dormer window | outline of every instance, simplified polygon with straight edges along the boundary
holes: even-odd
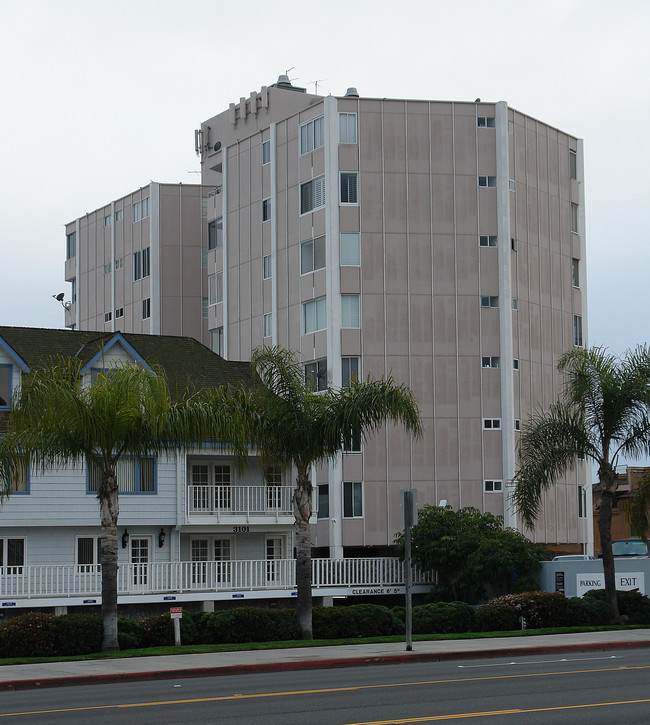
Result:
[[[12,369],[11,365],[5,364],[0,364],[0,409],[9,409],[11,397],[11,385]]]

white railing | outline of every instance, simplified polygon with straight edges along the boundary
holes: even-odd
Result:
[[[206,515],[215,516],[218,521],[221,517],[280,516],[289,516],[293,514],[292,502],[293,488],[289,486],[234,486],[212,485],[188,485],[187,516],[197,515]]]
[[[120,564],[118,571],[118,591],[120,595],[180,593],[256,591],[286,589],[295,589],[295,559],[276,560],[246,560],[195,562],[166,562],[143,564]],[[97,596],[101,594],[101,566],[28,565],[21,567],[14,567],[10,573],[0,571],[0,599],[25,599],[49,597],[74,597]],[[367,558],[363,559],[312,559],[312,580],[315,593],[321,588],[378,587],[390,587],[403,586],[405,582],[404,565],[398,558]],[[415,570],[413,579],[415,584],[427,584],[432,581],[431,576]]]

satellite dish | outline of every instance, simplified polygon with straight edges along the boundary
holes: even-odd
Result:
[[[55,301],[62,302],[63,300],[65,295],[63,292],[56,295],[51,295],[57,300]]]

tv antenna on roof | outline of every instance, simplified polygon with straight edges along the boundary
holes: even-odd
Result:
[[[317,95],[318,93],[318,84],[322,82],[329,80],[327,79],[320,79],[316,80],[307,82],[310,84],[313,83],[315,84],[314,94]]]

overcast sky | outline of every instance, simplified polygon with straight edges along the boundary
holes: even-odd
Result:
[[[647,340],[647,283],[650,258],[650,97],[647,80],[650,69],[650,3],[645,0],[544,0],[455,0],[451,2],[325,1],[320,6],[302,2],[175,0],[24,0],[3,5],[0,50],[1,232],[0,324],[48,327],[63,327],[63,310],[51,296],[70,287],[64,280],[64,224],[151,181],[197,183],[199,164],[194,152],[194,128],[238,99],[276,81],[287,69],[295,84],[340,96],[352,85],[364,96],[456,100],[506,101],[513,107],[585,140],[589,344],[604,344],[617,353]]]

